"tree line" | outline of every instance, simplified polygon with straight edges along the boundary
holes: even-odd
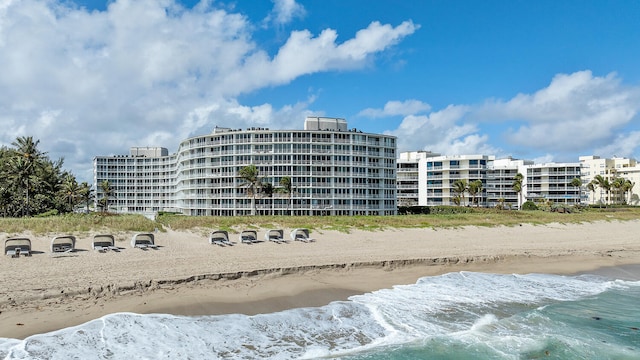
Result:
[[[42,214],[55,214],[72,212],[78,205],[83,204],[88,209],[90,203],[93,199],[93,192],[90,185],[86,182],[78,183],[74,175],[70,172],[63,169],[64,158],[53,160],[48,157],[47,153],[38,149],[39,140],[23,136],[16,139],[10,147],[4,146],[0,147],[0,169],[3,175],[0,179],[0,211],[4,217],[17,217],[32,216]]]

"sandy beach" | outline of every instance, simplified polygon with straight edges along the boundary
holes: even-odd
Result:
[[[315,231],[310,235],[317,240],[311,243],[291,242],[284,244],[265,242],[250,245],[237,243],[237,234],[229,234],[236,246],[221,247],[207,243],[209,230],[181,231],[162,231],[155,234],[158,249],[143,250],[130,248],[130,233],[115,234],[120,251],[98,252],[91,249],[92,234],[75,234],[78,238],[75,252],[55,255],[49,252],[51,236],[22,235],[32,239],[33,256],[16,258],[2,257],[0,263],[0,337],[19,338],[76,325],[114,312],[165,313],[181,315],[197,315],[231,313],[257,314],[297,307],[319,306],[357,294],[414,282],[420,277],[458,271],[476,271],[496,273],[540,273],[571,274],[598,271],[616,276],[636,278],[637,267],[626,268],[632,270],[606,270],[607,267],[640,264],[640,220],[574,224],[523,225],[510,227],[468,227],[453,229],[393,229],[371,232],[353,230],[349,234],[333,231]],[[262,228],[258,233],[261,239],[264,233]]]

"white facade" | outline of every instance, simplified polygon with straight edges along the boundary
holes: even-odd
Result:
[[[527,165],[533,165],[532,161],[507,158],[493,160],[489,165],[487,171],[486,198],[488,207],[495,207],[500,206],[504,208],[519,209],[526,198],[527,182]],[[522,191],[518,194],[513,187],[516,176],[518,173],[523,175],[522,186]]]
[[[589,204],[610,204],[624,202],[637,206],[640,202],[640,186],[635,185],[640,182],[640,164],[634,159],[620,157],[608,158],[601,158],[597,156],[582,156],[579,158],[582,169],[582,178],[585,201]],[[595,191],[589,191],[586,186],[595,179],[598,175],[612,184],[616,178],[620,177],[631,181],[634,185],[628,194],[619,194],[615,192],[607,191],[601,187],[595,186]]]
[[[581,203],[581,187],[572,186],[571,183],[575,178],[581,179],[581,167],[580,163],[549,163],[545,164],[535,164],[527,166],[525,189],[524,193],[527,200],[550,202],[554,204],[573,205],[577,205]]]
[[[107,156],[99,156],[94,159],[94,182],[96,190],[96,209],[99,201],[104,195],[100,184],[106,179],[109,183],[110,187],[113,191],[113,195],[109,200],[109,211],[126,213],[131,212],[149,215],[162,211],[173,211],[175,204],[174,200],[176,168],[175,155],[169,155],[166,148],[156,147],[131,147],[129,155]]]
[[[482,192],[476,195],[476,202],[479,206],[490,207],[500,206],[515,209],[521,207],[525,200],[540,200],[549,201],[555,204],[572,205],[580,202],[580,188],[569,185],[574,178],[580,178],[580,163],[563,163],[535,164],[531,161],[508,158],[500,159],[486,155],[467,155],[445,156],[424,151],[418,152],[402,152],[398,160],[398,206],[421,206],[456,205],[458,195],[454,190],[454,185],[457,180],[465,180],[468,184],[477,180],[482,181]],[[518,194],[513,187],[517,173],[522,174],[522,191]],[[459,205],[472,205],[473,201],[472,195],[466,192],[461,200]]]
[[[398,206],[426,206],[427,202],[427,182],[426,159],[430,157],[439,156],[441,155],[425,151],[415,151],[413,152],[402,152],[397,162],[397,192]]]
[[[458,180],[465,180],[469,183],[476,180],[481,180],[485,189],[486,184],[486,172],[488,164],[495,158],[493,156],[481,155],[455,155],[453,156],[437,156],[429,157],[424,160],[426,164],[426,203],[423,204],[428,206],[447,205],[455,205],[455,200],[457,195],[454,191],[454,183]],[[477,200],[479,205],[483,206],[486,200],[485,191],[482,191]],[[464,195],[460,205],[470,204],[472,200],[469,196]]]
[[[631,181],[632,187],[630,192],[624,195],[625,199],[623,200],[628,204],[636,206],[640,205],[640,163],[636,163],[635,165],[621,168],[618,172],[619,176],[630,181]]]
[[[182,141],[176,154],[157,156],[99,156],[94,159],[94,182],[98,184],[105,180],[111,182],[115,193],[112,203],[116,212],[174,211],[189,215],[235,216],[252,214],[255,206],[256,214],[310,215],[396,215],[396,137],[367,133],[352,129],[347,131],[344,119],[326,118],[306,118],[305,127],[314,130],[271,130],[264,128],[251,128],[244,130],[217,128],[210,134],[193,137]],[[281,178],[291,178],[294,190],[291,194],[275,193],[270,197],[259,194],[255,201],[248,194],[238,174],[241,169],[250,165],[256,165],[263,183],[269,183],[278,189]],[[97,200],[101,197],[98,185]],[[136,201],[142,196],[143,203]],[[129,171],[130,167],[138,171]]]

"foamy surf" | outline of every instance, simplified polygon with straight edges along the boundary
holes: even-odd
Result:
[[[0,339],[0,357],[7,359],[122,359],[126,358],[151,359],[295,359],[330,358],[361,359],[433,357],[450,358],[473,356],[480,359],[515,359],[542,356],[550,358],[577,358],[591,354],[614,354],[621,358],[640,358],[638,334],[633,323],[640,322],[640,282],[614,281],[594,276],[506,275],[461,272],[420,279],[416,284],[398,286],[352,297],[349,301],[335,302],[323,307],[293,309],[276,313],[248,316],[238,314],[215,316],[188,317],[156,314],[146,315],[127,313],[112,314],[79,326],[30,337],[24,340]],[[601,331],[600,327],[618,329],[613,334]]]

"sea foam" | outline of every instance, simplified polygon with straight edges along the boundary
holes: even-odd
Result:
[[[349,301],[334,302],[324,307],[293,309],[275,313],[250,316],[235,314],[227,315],[190,317],[159,314],[143,315],[128,313],[112,314],[82,325],[45,334],[34,335],[24,340],[0,339],[0,359],[66,359],[70,358],[97,359],[137,358],[142,359],[208,358],[213,359],[285,359],[335,357],[347,358],[389,347],[429,342],[462,344],[486,347],[497,354],[539,349],[550,341],[537,335],[550,321],[544,310],[549,305],[589,298],[616,288],[638,287],[640,283],[613,281],[590,276],[520,275],[502,275],[462,272],[421,279],[414,285],[403,285],[351,297]]]

